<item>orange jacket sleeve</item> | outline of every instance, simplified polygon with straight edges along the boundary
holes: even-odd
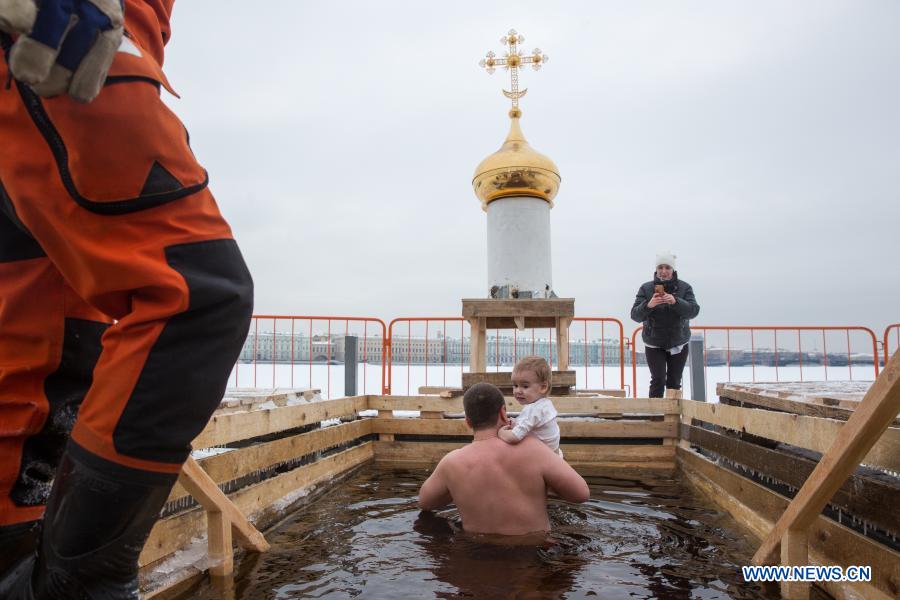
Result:
[[[163,65],[164,57],[164,47],[171,35],[170,21],[174,0],[125,0],[125,11],[126,27],[131,34],[138,38],[141,46],[150,52],[159,65]]]

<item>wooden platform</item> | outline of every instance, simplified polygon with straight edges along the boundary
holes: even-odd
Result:
[[[552,393],[569,394],[575,384],[575,373],[568,370],[569,348],[569,326],[574,315],[574,298],[550,298],[546,299],[462,299],[462,315],[469,321],[471,333],[470,348],[470,372],[463,374],[463,389],[482,382],[498,384],[502,376],[487,370],[486,344],[487,330],[508,329],[549,328],[555,329],[557,346],[555,367],[560,375],[560,380],[554,377]]]
[[[495,372],[463,372],[462,377],[462,385],[464,390],[478,383],[488,383],[497,387],[506,395],[512,395],[511,372]],[[570,395],[576,384],[576,372],[571,371],[552,371],[550,395]]]
[[[548,298],[546,299],[462,299],[462,316],[467,319],[483,319],[486,329],[498,329],[557,328],[559,318],[574,318],[574,298]]]

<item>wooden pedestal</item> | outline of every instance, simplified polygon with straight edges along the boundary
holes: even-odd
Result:
[[[568,370],[569,348],[568,329],[574,314],[574,298],[552,298],[548,299],[462,299],[462,315],[469,321],[471,329],[470,356],[470,373],[464,374],[463,389],[480,382],[497,383],[500,376],[508,383],[508,374],[487,373],[486,356],[486,331],[492,329],[556,328],[558,361],[553,376],[553,394],[567,394],[575,384],[575,372]]]

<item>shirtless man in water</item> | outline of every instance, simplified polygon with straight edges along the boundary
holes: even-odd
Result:
[[[501,391],[491,384],[477,384],[468,390],[463,398],[467,424],[475,431],[472,443],[449,453],[442,459],[419,491],[419,506],[424,510],[434,510],[455,502],[461,516],[464,530],[473,533],[516,535],[550,530],[546,504],[548,490],[569,502],[584,502],[590,497],[586,481],[535,436],[528,436],[516,445],[507,444],[498,438],[498,429],[508,425],[505,402]]]

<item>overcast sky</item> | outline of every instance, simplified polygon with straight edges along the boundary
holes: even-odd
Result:
[[[165,71],[183,99],[169,102],[190,129],[193,149],[210,174],[212,188],[256,279],[256,313],[374,316],[459,316],[461,298],[487,296],[486,218],[470,186],[475,165],[501,145],[508,128],[508,73],[485,74],[476,64],[488,49],[503,54],[499,37],[514,27],[526,37],[525,51],[538,47],[552,58],[542,71],[523,70],[522,129],[533,147],[556,161],[563,181],[552,212],[553,286],[560,296],[575,298],[577,316],[611,316],[627,321],[637,286],[651,277],[656,250],[674,250],[680,276],[693,285],[701,307],[700,324],[867,325],[880,334],[886,324],[900,321],[900,242],[900,2],[893,0],[800,1],[436,2],[180,1],[176,3]]]

